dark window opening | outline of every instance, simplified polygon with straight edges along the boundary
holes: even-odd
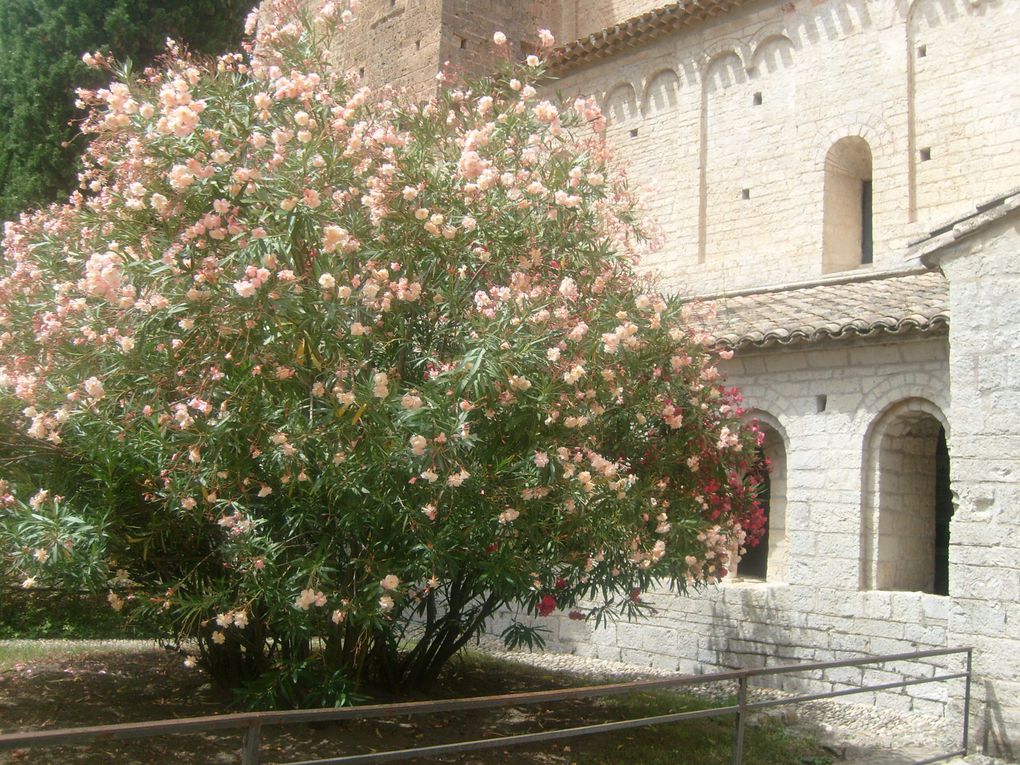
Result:
[[[771,479],[764,451],[759,448],[757,468],[761,475],[761,482],[758,488],[758,500],[762,507],[765,518],[764,531],[756,546],[746,548],[746,553],[740,560],[737,570],[740,578],[767,580],[767,569],[769,546],[769,528],[771,485]]]
[[[930,161],[932,156],[932,152],[930,147],[926,148],[922,148],[919,153],[920,155],[920,159],[922,162],[926,161]]]
[[[949,559],[950,525],[954,510],[950,481],[950,463],[945,430],[940,428],[936,446],[935,463],[935,507],[934,574],[933,593],[939,595],[949,595]]]
[[[744,200],[749,200],[751,196],[750,188],[746,188],[741,190],[741,198]]]
[[[755,92],[753,95],[753,105],[757,106],[763,104],[762,93],[760,92]]]
[[[920,45],[917,49],[917,58],[923,58],[927,56],[927,50],[926,45]]]
[[[862,181],[861,198],[861,264],[873,264],[873,239],[872,216],[872,180],[866,180]]]

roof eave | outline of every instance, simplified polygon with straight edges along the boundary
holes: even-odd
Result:
[[[1020,187],[1016,187],[1003,194],[998,195],[977,205],[969,212],[937,227],[923,237],[910,243],[908,250],[909,256],[916,259],[927,267],[932,268],[937,267],[942,256],[954,245],[980,233],[998,221],[1016,212],[1020,207]]]
[[[853,340],[863,340],[912,336],[937,336],[947,334],[949,326],[949,315],[941,315],[922,321],[911,319],[903,320],[895,326],[880,325],[867,327],[847,326],[836,332],[826,331],[807,332],[797,331],[782,333],[769,332],[759,337],[735,337],[729,336],[709,338],[706,344],[711,348],[738,351],[768,350],[782,348],[797,348],[832,343],[840,343]]]
[[[550,74],[558,74],[592,62],[625,48],[644,44],[678,28],[719,16],[743,4],[749,0],[685,0],[657,8],[565,45],[557,49],[550,64]]]

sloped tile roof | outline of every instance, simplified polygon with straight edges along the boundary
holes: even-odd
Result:
[[[589,62],[616,52],[648,41],[681,27],[717,16],[743,4],[747,0],[682,0],[667,4],[565,45],[558,49],[558,58],[554,59],[551,69],[557,73],[574,66]]]
[[[948,282],[939,272],[928,272],[880,276],[839,283],[828,283],[719,297],[711,300],[699,299],[692,304],[692,320],[704,328],[711,344],[733,348],[822,341],[842,338],[945,330],[949,321]]]

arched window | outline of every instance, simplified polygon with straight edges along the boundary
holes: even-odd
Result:
[[[767,520],[765,532],[757,546],[748,549],[737,565],[736,574],[739,578],[773,581],[783,581],[786,575],[787,561],[786,528],[786,451],[782,436],[774,427],[759,421],[759,426],[765,436],[759,455],[762,463],[768,467],[759,491],[759,497],[765,511]]]
[[[859,137],[847,137],[838,141],[830,148],[825,161],[823,250],[823,273],[829,273],[848,270],[873,262],[872,193],[872,155],[867,142]]]
[[[949,537],[953,506],[950,484],[950,463],[945,431],[935,408],[923,400],[903,402],[886,413],[876,425],[871,445],[873,472],[872,478],[870,532],[872,538],[865,548],[870,550],[872,559],[867,571],[870,587],[881,590],[916,591],[945,595],[949,593]]]

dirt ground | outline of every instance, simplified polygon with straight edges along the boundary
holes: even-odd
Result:
[[[179,653],[153,651],[105,653],[67,658],[45,657],[15,664],[0,674],[0,730],[7,731],[109,724],[217,714],[229,707],[230,697],[207,683],[202,673],[184,668]],[[523,707],[373,721],[347,721],[334,724],[275,726],[263,730],[263,763],[279,763],[484,738],[619,719],[618,711],[590,699],[547,707]],[[0,763],[43,765],[151,765],[166,763],[238,764],[243,732],[221,734],[185,735],[74,747],[0,752]],[[453,697],[556,688],[571,684],[566,676],[525,667],[482,664],[465,665],[454,663],[435,696]],[[627,739],[599,737],[484,752],[428,760],[461,765],[512,763],[523,765],[566,765],[575,761],[582,748],[618,749]],[[607,763],[617,761],[611,752],[600,751]]]
[[[93,656],[25,662],[0,675],[0,728],[5,731],[111,724],[221,713],[230,703],[230,697],[207,683],[201,673],[185,668],[178,653],[101,653]],[[352,721],[333,724],[272,727],[263,730],[264,762],[283,762],[415,746],[515,733],[562,725],[593,708],[587,701],[583,704],[561,704],[555,709],[524,708],[467,714],[462,713],[382,721]],[[156,763],[238,763],[243,732],[223,734],[189,735],[92,745],[88,749],[67,747],[0,752],[0,763],[26,763],[51,765],[152,765]],[[440,689],[443,696],[471,695],[562,687],[563,678],[523,671],[497,678],[486,672],[461,673],[455,667]],[[570,762],[569,749],[564,754],[562,745],[545,744],[541,753],[515,749],[511,762],[552,764]],[[439,759],[432,762],[493,763],[492,752],[461,759]]]

